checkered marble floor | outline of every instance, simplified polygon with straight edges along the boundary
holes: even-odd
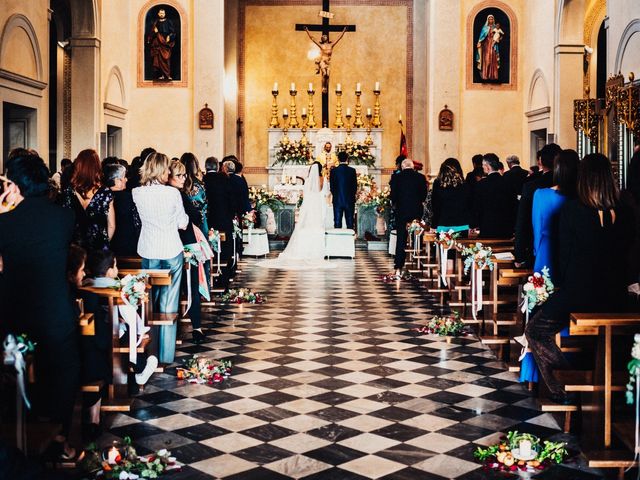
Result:
[[[556,419],[537,410],[534,401],[497,359],[473,337],[454,339],[451,343],[411,331],[431,316],[433,304],[415,284],[383,284],[378,277],[392,268],[386,253],[358,251],[355,260],[337,260],[339,269],[320,271],[281,271],[254,267],[255,260],[245,260],[235,284],[267,294],[269,303],[261,305],[232,305],[206,309],[204,325],[210,342],[197,346],[185,341],[178,351],[177,362],[195,353],[233,360],[233,376],[219,386],[187,384],[176,379],[173,367],[153,377],[129,414],[113,414],[106,418],[109,429],[100,442],[130,435],[141,453],[165,447],[188,466],[172,479],[362,479],[466,479],[487,478],[471,455],[476,446],[494,443],[503,431],[517,429],[549,438],[561,438]],[[587,473],[563,468],[548,478],[597,478]]]

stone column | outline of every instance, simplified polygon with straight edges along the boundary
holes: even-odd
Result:
[[[71,41],[71,150],[71,158],[75,157],[82,149],[91,148],[98,150],[100,125],[99,121],[100,105],[99,82],[100,54],[100,40],[95,37],[73,37]]]
[[[583,85],[582,78],[583,72],[584,44],[562,44],[555,47],[556,79],[554,122],[554,131],[556,135],[556,142],[564,148],[576,149],[576,133],[573,127],[573,100],[583,98]]]

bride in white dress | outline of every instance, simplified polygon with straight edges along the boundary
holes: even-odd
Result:
[[[327,208],[328,185],[321,175],[321,164],[316,162],[311,165],[307,179],[304,185],[303,196],[303,202],[300,208],[298,221],[285,249],[277,259],[267,260],[257,263],[258,266],[269,268],[298,269],[321,268],[336,268],[336,264],[325,260],[325,219]]]

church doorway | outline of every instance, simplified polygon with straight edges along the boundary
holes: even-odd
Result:
[[[3,158],[6,159],[10,151],[16,148],[37,148],[37,109],[7,102],[3,102],[3,117],[2,121],[3,127]]]
[[[537,164],[537,152],[541,150],[545,146],[547,142],[547,129],[545,128],[531,131],[530,150],[530,165],[532,166]]]

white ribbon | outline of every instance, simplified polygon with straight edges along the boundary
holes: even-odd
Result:
[[[413,242],[413,249],[414,255],[418,255],[419,251],[419,243],[418,245],[419,239],[419,235],[417,232],[419,231],[415,231],[413,235],[414,235]]]
[[[448,252],[449,248],[445,248],[441,242],[439,245],[440,261],[440,274],[442,282],[443,282],[444,286],[448,286],[446,278],[448,258]]]
[[[513,338],[518,343],[522,345],[521,353],[518,359],[519,363],[523,360],[526,355],[528,347],[528,341],[525,334]],[[525,330],[529,320],[528,297],[525,295],[522,303],[521,310],[525,315]]]
[[[249,223],[248,228],[248,246],[251,246],[252,241],[252,237],[253,223]]]
[[[138,322],[140,322],[141,329],[144,329],[145,319],[145,310],[144,306],[141,308],[142,316],[138,315],[137,306],[132,305],[127,299],[123,292],[121,298],[124,304],[119,306],[118,309],[129,328],[129,361],[135,365],[137,362],[137,346],[142,342],[142,336],[138,342],[137,333]]]
[[[185,311],[185,315],[188,312],[190,308],[192,303],[192,299],[191,284],[192,284],[191,277],[191,268],[192,266],[190,262],[187,262],[186,266],[187,286],[187,306]]]
[[[472,314],[474,320],[477,320],[477,313],[482,310],[483,302],[482,279],[482,271],[485,267],[478,268],[477,264],[474,260],[471,273],[471,292]]]
[[[217,240],[217,270],[216,274],[221,274],[221,237],[220,233],[218,233]]]
[[[13,365],[16,370],[17,375],[16,380],[17,385],[16,396],[16,439],[18,448],[26,453],[26,433],[24,421],[23,401],[28,410],[31,406],[26,393],[25,378],[25,373],[26,363],[22,352],[14,336],[9,333],[3,342],[4,352],[4,365]]]

